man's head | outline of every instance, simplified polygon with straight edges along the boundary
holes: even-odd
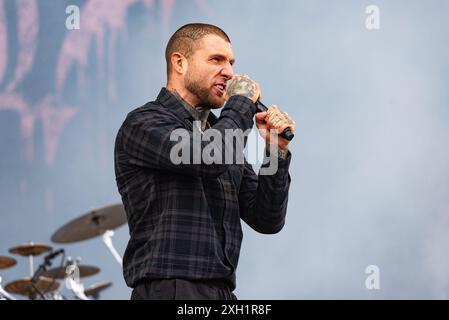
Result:
[[[229,38],[224,31],[214,25],[196,23],[186,25],[177,30],[172,36],[168,42],[165,55],[167,63],[167,76],[168,80],[167,88],[177,90],[180,95],[188,102],[194,106],[201,106],[209,108],[218,108],[222,107],[225,101],[226,82],[233,77],[232,65],[234,62],[232,47]]]

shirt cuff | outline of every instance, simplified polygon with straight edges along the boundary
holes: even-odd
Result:
[[[288,148],[286,149],[277,148],[276,155],[279,160],[287,160],[291,157],[291,153]],[[269,145],[266,145],[265,150],[265,156],[267,157],[271,157]]]

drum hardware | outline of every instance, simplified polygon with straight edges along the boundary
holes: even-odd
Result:
[[[117,262],[122,266],[122,259],[113,245],[112,238],[114,234],[113,230],[126,223],[127,221],[126,213],[122,204],[116,204],[93,210],[73,220],[61,227],[52,235],[51,240],[56,243],[70,243],[77,242],[93,238],[102,235],[103,241]]]
[[[1,286],[2,279],[0,276],[0,300],[16,300],[16,299],[3,289],[2,284]]]
[[[84,285],[81,283],[80,278],[80,273],[78,265],[76,261],[74,261],[66,267],[66,274],[64,280],[66,284],[66,287],[70,289],[78,299],[83,300],[89,300],[85,294],[84,291]]]
[[[23,256],[28,256],[29,260],[29,265],[30,277],[33,277],[34,271],[34,264],[33,257],[52,250],[52,247],[42,244],[36,244],[32,242],[25,244],[15,247],[9,249],[9,252]]]
[[[9,268],[17,264],[17,261],[13,258],[8,257],[4,256],[0,256],[0,269],[4,269]]]
[[[111,286],[112,282],[102,282],[94,284],[85,289],[80,279],[86,277],[94,275],[100,272],[100,268],[92,265],[84,265],[79,263],[80,259],[74,261],[69,257],[65,260],[65,249],[54,250],[48,245],[31,242],[9,249],[10,253],[16,254],[29,258],[29,277],[21,278],[8,283],[2,288],[2,280],[0,276],[0,300],[16,300],[15,295],[21,295],[30,299],[59,300],[67,299],[62,294],[64,288],[71,290],[77,300],[99,299],[100,293]],[[52,235],[51,240],[56,243],[71,243],[90,239],[101,235],[104,243],[119,265],[122,265],[122,258],[113,245],[114,230],[127,222],[126,213],[122,204],[116,204],[90,211],[71,221],[60,228]],[[18,263],[15,259],[0,255],[0,269],[10,268]],[[35,257],[49,251],[36,270],[34,269]],[[52,260],[60,254],[63,254],[60,266],[51,268]],[[59,281],[64,280],[65,286],[60,285]]]
[[[120,266],[122,266],[122,259],[121,257],[114,247],[112,242],[112,238],[114,235],[114,231],[110,230],[108,230],[103,234],[102,239],[104,243]]]
[[[112,282],[103,282],[101,283],[97,283],[90,286],[86,289],[85,290],[84,292],[86,296],[92,296],[93,299],[98,300],[100,292],[112,286]]]
[[[5,287],[5,291],[15,294],[22,295],[34,300],[37,296],[41,296],[45,300],[44,294],[54,291],[58,289],[60,285],[58,282],[53,279],[43,277],[39,277],[34,284],[31,278],[27,278],[19,279],[9,283]]]

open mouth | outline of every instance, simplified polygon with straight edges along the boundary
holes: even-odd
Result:
[[[214,87],[218,92],[219,96],[220,96],[224,95],[226,88],[226,84],[220,83],[216,84],[215,83]]]

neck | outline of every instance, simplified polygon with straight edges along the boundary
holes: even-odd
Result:
[[[189,109],[193,109],[199,114],[207,113],[211,110],[205,106],[199,105],[194,106],[190,103],[184,98],[181,95],[176,89],[172,89],[174,90],[169,90],[181,103]]]
[[[185,102],[189,104],[192,107],[196,109],[199,104],[199,101],[197,97],[190,92],[183,86],[177,86],[170,83],[168,83],[165,88],[174,94],[179,98],[180,98]]]

